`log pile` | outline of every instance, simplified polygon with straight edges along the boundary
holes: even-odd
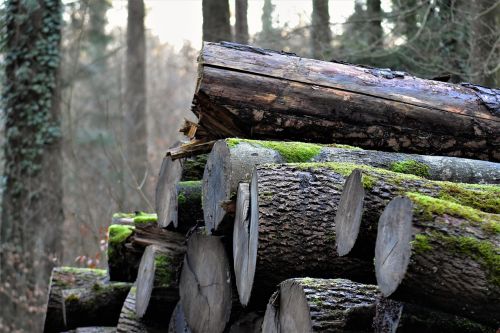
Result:
[[[87,269],[55,268],[52,277],[44,332],[232,332],[496,332],[500,327],[500,138],[500,91],[468,84],[457,85],[420,79],[401,72],[305,59],[290,54],[224,42],[205,44],[199,59],[199,78],[192,106],[199,123],[187,122],[181,130],[193,140],[167,151],[162,164],[156,191],[156,213],[115,214],[108,230],[108,271]]]

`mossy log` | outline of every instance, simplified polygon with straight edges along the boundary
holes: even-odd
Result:
[[[170,320],[169,326],[168,333],[191,333],[191,330],[190,330],[185,318],[184,312],[183,312],[181,303],[179,302],[176,306]]]
[[[399,302],[382,297],[378,297],[376,304],[376,313],[373,325],[375,333],[420,333],[424,332],[429,333],[495,333],[495,329],[477,323],[465,318],[412,304]]]
[[[180,269],[185,252],[185,247],[180,247],[174,250],[165,248],[155,245],[150,245],[146,249],[142,257],[137,278],[136,313],[139,318],[144,318],[157,321],[165,321],[165,318],[170,318],[179,299],[178,277],[180,273]],[[164,322],[167,326],[168,321]]]
[[[368,260],[360,260],[337,256],[335,248],[335,232],[334,217],[344,183],[344,176],[327,168],[317,168],[303,169],[301,165],[284,164],[280,165],[259,165],[253,175],[250,187],[250,221],[243,219],[235,220],[235,228],[233,241],[234,251],[235,273],[240,301],[245,307],[251,303],[258,308],[266,303],[278,283],[288,278],[306,276],[324,278],[347,277],[362,281],[374,281],[372,258]],[[245,216],[237,212],[238,216]]]
[[[375,265],[377,282],[384,296],[416,304],[420,304],[463,316],[495,328],[500,326],[500,236],[499,230],[490,228],[486,221],[475,221],[465,216],[452,215],[441,211],[428,208],[441,205],[441,200],[415,193],[410,193],[405,197],[397,197],[390,201],[379,220],[375,257]]]
[[[262,333],[343,332],[373,332],[372,324],[375,313],[376,301],[379,296],[377,287],[372,285],[366,285],[342,279],[327,279],[293,278],[280,283],[278,292],[272,296],[265,314]]]
[[[179,285],[182,308],[188,325],[193,333],[210,332],[223,332],[230,318],[232,307],[232,295],[230,266],[224,246],[220,237],[205,235],[201,232],[196,232],[188,239],[187,250],[183,264]]]
[[[500,230],[500,185],[481,185],[456,183],[427,180],[413,175],[405,175],[381,169],[360,165],[325,163],[322,167],[328,167],[346,175],[358,168],[359,170],[356,174],[352,174],[346,181],[335,219],[337,252],[341,255],[348,255],[366,259],[373,258],[375,241],[377,232],[377,222],[388,201],[397,196],[412,192],[424,194],[442,200],[435,206],[429,208],[454,216],[466,216],[470,219],[478,222],[485,221],[485,227],[494,230]],[[310,167],[317,167],[311,163]]]
[[[127,296],[123,304],[120,315],[116,330],[117,333],[161,333],[166,331],[167,326],[163,323],[153,322],[138,318],[135,312],[136,292],[136,288],[137,287],[133,286]]]
[[[154,223],[146,222],[147,223],[137,222],[133,226],[129,225],[111,225],[108,229],[108,247],[107,252],[109,276],[112,281],[135,282],[139,266],[142,256],[146,247],[150,245],[158,245],[164,247],[170,248],[175,251],[184,248],[185,239],[184,235],[161,228]]]
[[[254,166],[258,164],[274,163],[313,162],[342,162],[362,164],[408,174],[414,174],[428,179],[470,183],[500,183],[500,163],[449,157],[417,155],[366,150],[342,145],[326,145],[292,142],[263,141],[240,139],[225,139],[216,142],[209,156],[203,179],[203,204],[204,218],[208,231],[217,230],[227,214],[230,218],[235,217],[226,211],[227,202],[234,199],[238,184],[242,182],[249,182]]]
[[[440,155],[466,157],[500,162],[500,119],[498,90],[470,85],[459,85],[416,78],[406,73],[316,60],[304,59],[294,55],[229,43],[204,43],[199,59],[199,77],[193,101],[193,112],[199,117],[197,139],[215,139],[229,137],[298,140],[328,143],[335,142],[380,150],[407,152],[425,154],[429,152]]]
[[[109,282],[106,270],[66,267],[57,267],[53,269],[50,282],[49,293],[44,326],[44,332],[59,332],[85,326],[116,326],[120,312],[121,306],[131,286],[129,283]]]

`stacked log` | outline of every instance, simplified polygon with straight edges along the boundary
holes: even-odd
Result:
[[[419,79],[400,72],[303,59],[294,55],[229,43],[205,43],[200,59],[200,74],[192,108],[200,118],[198,124],[187,122],[183,130],[193,141],[168,150],[163,161],[156,189],[156,213],[115,214],[108,232],[108,270],[57,268],[53,272],[45,325],[45,332],[74,331],[103,332],[116,328],[116,332],[229,333],[284,332],[494,332],[500,325],[499,255],[500,251],[500,153],[500,107],[498,90],[470,85],[453,85]]]

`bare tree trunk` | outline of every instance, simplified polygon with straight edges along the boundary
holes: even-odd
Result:
[[[314,59],[330,59],[332,55],[331,52],[331,46],[332,36],[330,26],[329,27],[330,21],[328,0],[313,0],[311,39],[312,55]]]
[[[203,12],[203,41],[212,41],[216,42],[223,41],[231,41],[231,31],[229,17],[230,19],[229,5],[228,0],[203,0],[202,8]]]
[[[247,10],[248,8],[248,0],[236,0],[235,5],[236,20],[235,25],[235,41],[244,44],[248,44],[249,35],[248,34]]]
[[[380,0],[367,0],[367,11],[369,23],[368,26],[369,27],[368,34],[368,40],[370,48],[373,50],[379,49],[383,47],[383,39],[382,16],[381,5]]]
[[[37,332],[42,326],[42,311],[46,296],[46,290],[52,268],[61,256],[61,229],[63,221],[62,194],[62,179],[59,92],[59,80],[58,76],[61,17],[61,5],[59,1],[38,0],[29,2],[13,0],[4,3],[5,22],[1,25],[6,26],[4,67],[7,85],[3,92],[5,128],[5,158],[2,212],[0,228],[0,324],[7,330]]]
[[[139,192],[145,187],[139,188],[146,176],[148,167],[147,158],[147,131],[146,108],[146,60],[144,19],[145,13],[144,4],[143,0],[128,0],[128,7],[126,73],[127,77],[126,94],[126,102],[127,108],[125,118],[125,140],[126,152],[125,169],[131,173],[131,183],[136,191],[131,191],[129,198],[129,203],[134,210],[144,210],[147,208],[143,200],[143,196]]]

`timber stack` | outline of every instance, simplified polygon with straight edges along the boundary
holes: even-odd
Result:
[[[224,42],[205,43],[199,59],[199,75],[192,109],[198,117],[197,123],[187,121],[181,130],[191,141],[168,150],[163,160],[156,190],[156,212],[115,213],[108,231],[108,271],[59,267],[52,273],[44,332],[274,332],[499,332],[500,317],[500,91],[470,84],[451,84],[417,78],[402,72],[300,58],[293,54]]]

